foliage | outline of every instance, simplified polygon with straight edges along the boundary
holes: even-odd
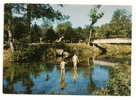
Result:
[[[91,37],[92,39],[96,37],[94,37],[95,35],[94,30],[95,32],[94,27],[94,25],[99,19],[103,17],[104,13],[99,11],[101,6],[99,5],[94,8],[90,10],[90,15],[89,15],[91,23],[90,26],[90,33],[88,39],[88,46],[90,43]]]
[[[106,87],[99,90],[94,91],[93,94],[96,95],[109,95],[124,96],[128,96],[130,95],[131,87],[131,66],[130,68],[131,61],[130,63],[131,59],[131,45],[116,45],[106,44],[102,44],[104,45],[100,45],[103,46],[105,48],[107,48],[107,52],[105,56],[104,54],[102,57],[104,59],[108,59],[108,61],[114,62],[119,61],[117,62],[121,62],[116,65],[110,68],[111,72],[110,73],[111,77],[110,75],[109,85]]]
[[[114,37],[123,38],[131,38],[131,26],[132,28],[131,23],[132,25],[131,20],[131,16],[128,12],[128,11],[123,9],[119,9],[115,11],[112,17],[112,19],[110,23],[100,26],[102,27],[97,27],[96,30],[96,34],[97,32],[96,37],[99,38],[116,38]]]
[[[47,30],[46,34],[45,39],[46,37],[46,41],[52,42],[56,40],[58,37],[58,35],[56,33],[53,29],[53,27],[51,27]]]
[[[32,46],[28,45],[30,46],[27,45],[18,43],[17,45],[18,49],[17,47],[16,50],[14,53],[13,58],[15,62],[25,62],[38,61],[42,59],[42,56],[44,52],[45,47],[41,46]]]
[[[32,39],[32,42],[36,43],[34,42],[40,42],[41,32],[41,28],[35,23],[32,27],[32,37],[31,35]]]
[[[90,27],[91,26],[93,26],[98,20],[99,19],[105,14],[102,12],[98,12],[100,8],[100,5],[99,7],[97,6],[96,8],[92,8],[90,11],[90,15],[89,15],[91,23]]]
[[[4,15],[5,16],[4,20],[4,24],[5,28],[4,26],[4,32],[7,32],[7,37],[4,37],[9,39],[4,39],[8,41],[10,45],[9,45],[12,52],[13,54],[14,50],[14,42],[13,44],[14,40],[13,33],[12,32],[12,28],[14,24],[13,17],[13,11],[18,13],[20,10],[19,8],[22,7],[22,4],[18,5],[20,4],[5,4],[4,9],[5,7],[4,12],[5,12]]]
[[[52,21],[59,20],[64,20],[66,16],[64,16],[57,10],[53,9],[53,7],[48,4],[5,4],[4,8],[5,6],[4,12],[5,10],[4,17],[5,15],[4,22],[4,31],[6,35],[4,36],[6,41],[9,41],[10,45],[10,49],[11,47],[13,52],[14,51],[15,45],[14,46],[15,39],[19,40],[21,37],[21,39],[23,38],[24,40],[24,36],[27,34],[26,38],[30,41],[28,42],[38,41],[37,38],[38,38],[42,35],[38,34],[41,33],[40,30],[40,28],[35,25],[32,28],[32,21],[36,19],[40,19],[40,18],[44,20],[48,19],[48,20]],[[19,30],[22,29],[24,30]]]
[[[84,28],[79,27],[75,28],[73,28],[71,23],[69,22],[64,22],[66,23],[62,23],[57,26],[56,30],[57,34],[60,38],[62,36],[65,38],[63,40],[67,43],[71,42],[72,43],[76,43],[80,41],[81,39],[82,41],[82,42],[86,40],[86,38],[88,38],[89,29],[91,29],[87,26]]]
[[[26,11],[27,13],[26,14],[28,22],[28,33],[30,33],[30,37],[32,35],[31,32],[31,24],[34,19],[38,19],[42,18],[43,20],[47,20],[47,19],[51,21],[59,20],[63,20],[64,18],[64,17],[58,10],[54,10],[53,7],[48,4],[27,4],[26,7],[27,5]]]

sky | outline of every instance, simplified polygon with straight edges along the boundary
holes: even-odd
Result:
[[[90,24],[89,17],[89,13],[91,8],[96,7],[92,5],[64,5],[64,7],[60,7],[55,5],[52,5],[53,8],[60,11],[61,12],[63,13],[61,14],[68,15],[70,16],[69,20],[72,24],[72,27],[85,27],[83,26],[88,25]],[[132,13],[131,10],[131,6],[116,6],[108,5],[104,5],[100,7],[102,8],[99,10],[104,12],[104,16],[100,19],[98,21],[95,25],[96,26],[100,26],[106,23],[109,23],[112,17],[114,11],[118,9],[125,9],[131,13]],[[36,21],[37,24],[41,24],[43,21],[41,20]],[[58,23],[54,23],[54,26],[57,26]]]

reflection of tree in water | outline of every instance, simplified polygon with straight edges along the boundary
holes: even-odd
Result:
[[[104,66],[100,65],[96,65],[94,64],[90,70],[91,70],[90,77],[90,82],[88,88],[89,86],[88,90],[89,88],[89,91],[93,93],[95,90],[98,90],[107,86],[108,86],[109,82],[108,84],[109,76],[109,69]]]
[[[50,63],[46,63],[46,64],[41,65],[45,67],[41,67],[43,68],[42,73],[43,71],[46,72],[45,81],[49,81],[50,79],[49,72],[52,72],[54,67],[54,64]]]
[[[92,80],[92,77],[93,65],[89,67],[89,72],[90,70],[89,75],[89,79],[90,79],[87,90],[90,92],[88,93],[90,93],[96,89],[96,85],[95,84]]]
[[[4,87],[4,92],[7,93],[15,93],[14,86],[14,84],[20,81],[24,84],[22,85],[26,87],[26,92],[24,93],[31,93],[31,89],[33,85],[31,77],[32,74],[35,78],[36,77],[41,73],[39,72],[43,71],[43,68],[39,68],[39,64],[34,63],[32,64],[15,64],[12,66],[6,69],[4,69],[4,80],[7,80],[9,84],[8,83],[7,87]]]
[[[49,85],[45,83],[51,82],[53,78],[53,81],[55,81],[59,79],[54,80],[54,77],[58,77],[53,75],[55,70],[53,69],[55,68],[59,69],[59,67],[55,67],[55,66],[59,66],[54,63],[36,63],[38,62],[31,64],[14,64],[13,66],[4,69],[4,80],[6,80],[8,81],[8,85],[4,87],[4,93],[15,93],[17,92],[14,87],[14,84],[21,83],[23,84],[22,88],[25,87],[25,91],[21,92],[24,93],[32,93],[32,88],[33,88],[35,84],[33,82],[33,78],[39,78],[40,74],[41,76],[41,71],[43,76],[44,73],[44,77],[45,85]],[[92,67],[91,65],[89,66],[87,62],[88,61],[83,61],[78,64],[77,68],[73,68],[72,63],[68,63],[66,67],[66,72],[60,70],[60,81],[58,85],[60,85],[61,90],[62,89],[66,88],[66,81],[67,82],[66,78],[65,73],[68,72],[72,73],[72,76],[70,76],[72,79],[76,81],[76,83],[80,82],[82,79],[79,81],[76,80],[80,79],[79,75],[82,75],[83,78],[88,80],[89,78],[90,80],[89,84],[87,81],[88,87],[86,88],[89,93],[90,93],[96,89],[96,87],[91,78]],[[74,83],[69,83],[69,84],[73,84]],[[60,92],[64,92],[66,91],[62,91]],[[81,87],[76,87],[79,88]],[[48,82],[46,82],[47,80]],[[67,85],[68,87],[68,83]]]
[[[90,78],[90,82],[89,82],[87,90],[90,92],[88,93],[90,93],[96,90],[96,86],[94,82],[93,83],[91,76]]]
[[[4,73],[3,80],[7,80],[8,85],[7,83],[6,87],[3,87],[3,92],[6,93],[13,93],[14,89],[13,85],[12,85],[14,80],[14,76],[15,70],[13,67],[7,67],[9,68],[4,68],[4,72],[2,73]],[[9,70],[10,68],[10,72]],[[7,78],[7,76],[8,76],[8,77]]]
[[[80,62],[78,65],[78,73],[81,71],[85,72],[83,74],[84,78],[86,78],[90,77],[90,65],[88,65],[87,61],[83,61],[85,62]]]

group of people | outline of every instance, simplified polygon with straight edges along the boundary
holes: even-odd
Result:
[[[65,86],[65,68],[66,62],[65,61],[61,61],[60,65],[61,73],[61,80],[60,78],[61,81],[60,83],[61,85],[62,90]],[[73,80],[76,80],[78,76],[77,75],[77,65],[79,61],[78,57],[75,53],[74,56],[72,58],[73,65],[74,73]]]

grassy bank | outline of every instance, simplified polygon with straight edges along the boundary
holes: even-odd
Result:
[[[111,57],[114,57],[122,59],[122,58],[125,59],[131,59],[131,45],[127,45],[117,44],[119,45],[115,44],[117,45],[109,44],[98,44],[104,48],[106,48],[107,51],[105,55],[101,56],[103,57],[107,56]]]
[[[80,58],[86,57],[84,58],[88,57],[92,57],[99,54],[100,52],[100,50],[99,49],[92,46],[87,45],[84,43],[66,43],[65,45],[66,49],[68,52],[77,54],[79,57]]]
[[[79,59],[85,58],[89,58],[95,56],[99,56],[101,51],[97,48],[92,46],[89,46],[84,43],[64,43],[66,44],[59,45],[59,47],[55,46],[57,47],[46,47],[43,45],[32,46],[32,45],[27,47],[27,48],[20,47],[18,50],[16,50],[12,58],[11,51],[10,49],[4,50],[4,62],[5,64],[9,62],[14,60],[15,61],[19,61],[21,62],[34,60],[35,57],[35,61],[39,60],[43,60],[41,59],[48,56],[54,56],[57,54],[54,54],[56,49],[63,49],[65,51],[70,53],[70,55],[77,54],[79,57]],[[131,58],[131,45],[119,45],[103,44],[98,44],[107,50],[106,54],[101,56],[102,57],[113,57],[126,59]]]

